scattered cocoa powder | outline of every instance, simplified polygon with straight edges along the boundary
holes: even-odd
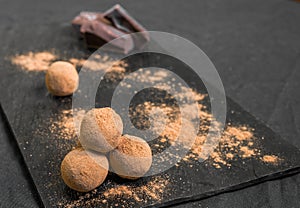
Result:
[[[160,196],[163,192],[165,187],[169,184],[169,180],[164,178],[158,177],[153,180],[148,182],[146,185],[135,187],[134,188],[129,186],[124,185],[120,185],[109,189],[104,192],[103,195],[107,198],[108,198],[112,199],[116,197],[133,198],[137,201],[143,201],[145,195],[150,198],[154,200],[160,200]]]
[[[43,71],[47,70],[50,65],[57,57],[56,55],[52,53],[47,51],[42,51],[44,52],[29,52],[26,54],[20,55],[16,55],[12,57],[11,58],[11,62],[14,64],[19,66],[23,69],[29,71]]]
[[[68,61],[74,65],[74,66],[79,67],[80,67],[85,63],[86,59],[80,59],[74,58],[70,58]]]
[[[123,207],[132,207],[137,205],[130,200],[138,202],[145,202],[148,200],[153,200],[160,201],[163,194],[168,187],[170,181],[168,175],[158,176],[154,177],[149,181],[142,185],[138,186],[133,184],[127,185],[117,185],[113,187],[108,188],[100,195],[96,190],[86,194],[78,199],[66,204],[66,203],[62,202],[57,205],[60,207],[70,208],[81,207],[92,207],[100,205],[104,207],[107,206],[112,207],[116,206]],[[114,204],[109,206],[108,201],[112,201],[117,199],[119,204]]]
[[[85,68],[93,71],[97,71],[102,70],[108,72],[113,72],[124,73],[125,71],[125,67],[127,67],[127,66],[126,62],[122,61],[116,61],[112,59],[107,56],[101,56],[98,54],[96,54],[88,59],[84,59],[70,58],[69,61],[70,62],[75,65],[75,66],[80,67],[84,66]]]
[[[47,71],[49,67],[54,61],[59,59],[58,55],[52,52],[48,51],[44,51],[40,52],[30,52],[23,54],[18,54],[13,56],[9,58],[11,62],[15,65],[20,66],[23,70],[30,71]],[[123,61],[116,61],[105,55],[101,56],[98,54],[93,56],[89,59],[77,58],[69,58],[68,61],[77,67],[81,67],[85,64],[85,68],[94,71],[102,70],[108,72],[124,73],[127,66],[127,63]]]
[[[264,155],[261,159],[263,162],[277,165],[281,160],[278,156],[272,155]]]
[[[52,138],[68,140],[77,140],[79,133],[79,129],[81,121],[86,113],[85,110],[79,109],[75,109],[74,111],[70,109],[68,110],[62,110],[61,112],[53,114],[49,119],[45,121],[45,123],[48,127],[47,132],[41,129],[36,129],[33,133],[36,135],[45,136],[49,134],[48,131],[52,134]]]
[[[218,147],[209,155],[212,160],[212,165],[217,168],[221,168],[223,166],[231,167],[231,161],[237,158],[245,158],[256,157],[260,155],[260,150],[254,148],[248,143],[253,143],[254,137],[249,135],[252,135],[252,131],[247,128],[243,127],[233,127],[228,126],[225,129],[219,141]],[[190,151],[186,156],[186,161],[191,159],[195,160],[199,160],[202,156],[202,150],[203,152],[202,146],[206,139],[206,135],[199,133]]]
[[[240,127],[230,127],[232,126],[228,127],[226,132],[224,133],[228,135],[228,136],[232,136],[234,135],[236,139],[240,141],[247,140],[251,139],[253,137],[253,133],[247,129],[248,128],[244,126]]]
[[[226,167],[231,168],[231,161],[240,158],[244,159],[253,157],[259,159],[261,156],[261,151],[258,147],[254,147],[254,143],[257,138],[253,135],[254,129],[247,126],[235,126],[228,124],[225,128],[221,138],[214,138],[219,141],[219,145],[210,156],[212,165],[216,168]],[[166,143],[172,144],[176,141],[181,129],[182,122],[179,109],[175,105],[158,104],[147,101],[138,105],[131,109],[133,117],[138,117],[135,127],[140,128],[143,126],[149,126],[149,120],[145,119],[145,115],[151,116],[155,115],[156,116],[152,121],[156,124],[152,129],[155,133],[159,133],[159,143],[153,145],[157,148],[162,148],[166,147]],[[202,159],[203,145],[206,140],[208,130],[216,131],[220,129],[220,124],[214,121],[211,113],[207,110],[206,106],[202,103],[205,98],[207,98],[207,94],[198,93],[181,85],[181,92],[176,96],[182,101],[186,101],[186,105],[180,106],[182,111],[186,113],[191,112],[192,107],[190,103],[193,99],[198,102],[198,115],[201,121],[198,134],[194,141],[189,138],[188,134],[185,134],[183,145],[193,143],[193,144],[189,152],[182,160],[185,161],[197,160]],[[138,73],[131,78],[147,83],[159,81],[163,84],[168,76],[167,72],[157,73],[158,72],[153,73],[149,70],[141,70],[142,73]],[[189,119],[194,119],[196,115],[190,114],[186,114]],[[126,83],[122,85],[126,88]],[[163,130],[162,129],[161,125],[164,125]]]
[[[52,117],[50,120],[51,125],[50,126],[50,130],[53,135],[57,134],[58,138],[63,139],[67,139],[67,140],[76,138],[79,134],[81,132],[77,132],[79,129],[80,124],[85,114],[85,110],[64,110],[59,114],[57,115],[59,119],[55,120]]]

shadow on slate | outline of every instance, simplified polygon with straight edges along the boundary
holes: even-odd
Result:
[[[56,98],[49,95],[44,85],[44,72],[26,72],[19,70],[7,60],[3,60],[1,74],[1,103],[28,168],[44,204],[47,208],[71,204],[85,195],[71,190],[65,186],[60,176],[60,164],[64,156],[76,145],[76,141],[56,138],[50,131],[47,121],[62,110],[71,109],[71,97]],[[174,167],[163,173],[162,177],[168,176],[170,183],[163,192],[161,200],[148,199],[142,202],[131,199],[116,198],[107,200],[106,205],[123,205],[140,207],[145,206],[163,207],[200,199],[224,192],[238,189],[268,180],[295,173],[300,172],[300,153],[298,149],[283,140],[271,130],[228,98],[228,114],[227,121],[234,125],[246,125],[255,129],[254,135],[257,139],[256,145],[260,147],[263,154],[272,154],[277,155],[284,159],[278,166],[263,163],[254,158],[233,161],[231,169],[226,168],[216,169],[207,160],[203,163],[193,162],[182,162],[179,167]],[[24,48],[33,48],[37,51],[49,50],[54,48],[63,60],[72,57],[87,56],[68,26],[51,24],[40,28],[38,35],[44,38],[30,37],[31,33],[16,34],[15,40],[20,40],[24,37],[33,38],[28,43],[20,41],[18,45],[13,41],[8,43],[11,49],[18,49],[24,52]],[[88,201],[103,195],[104,190],[123,184],[137,187],[145,184],[155,176],[143,178],[134,182],[117,179],[114,174],[110,174],[107,179],[90,198],[84,199]],[[108,82],[99,86],[97,106],[109,106],[108,100],[116,83]],[[182,77],[193,87],[200,91],[204,89],[198,80],[194,80],[191,73],[183,73]],[[146,57],[138,57],[140,62],[130,63],[130,56],[127,61],[136,69],[144,65],[148,66],[150,59]],[[182,72],[188,69],[181,63],[176,63],[174,68]],[[174,63],[165,57],[166,62],[161,61],[152,64],[166,64],[162,67],[170,68],[167,66]],[[33,134],[37,129],[44,132],[43,136]],[[14,55],[14,51],[7,52],[1,56]],[[52,34],[57,34],[58,38],[54,38]],[[191,163],[193,167],[189,167]]]

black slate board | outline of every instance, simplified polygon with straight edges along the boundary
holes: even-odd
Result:
[[[71,98],[54,98],[48,95],[44,83],[44,74],[35,72],[28,73],[17,69],[6,60],[2,63],[1,78],[1,104],[9,121],[22,153],[37,188],[46,207],[56,206],[60,203],[68,204],[84,195],[73,192],[64,185],[59,175],[59,169],[60,163],[66,153],[75,145],[75,141],[69,141],[53,138],[49,132],[42,137],[32,133],[37,129],[43,129],[47,132],[46,120],[52,117],[54,113],[71,108]],[[151,199],[141,202],[119,198],[107,202],[109,206],[127,204],[138,206],[166,206],[213,195],[226,191],[233,190],[278,177],[300,171],[299,150],[281,139],[268,128],[236,104],[228,98],[228,122],[238,125],[247,125],[255,129],[255,136],[264,140],[258,140],[263,153],[278,155],[285,160],[277,166],[265,164],[256,159],[249,159],[234,161],[231,169],[217,169],[207,163],[193,163],[193,168],[189,168],[190,164],[184,163],[178,167],[174,167],[162,174],[162,178],[168,178],[171,183],[164,191],[161,201]],[[14,54],[16,48],[23,49],[23,52],[27,52],[24,48],[40,51],[54,48],[62,57],[75,56],[83,56],[86,52],[82,50],[80,45],[67,24],[63,25],[51,24],[39,28],[39,32],[27,42],[15,41],[8,43],[10,50],[2,52],[2,56]],[[90,198],[95,197],[110,187],[125,183],[134,186],[139,186],[152,180],[152,176],[133,183],[116,179],[112,173],[104,184],[99,188],[95,194],[91,194]],[[30,37],[31,33],[25,34],[16,34],[15,40],[22,40],[23,36]],[[88,201],[88,196],[83,198]],[[101,105],[107,105],[107,103],[102,103]]]

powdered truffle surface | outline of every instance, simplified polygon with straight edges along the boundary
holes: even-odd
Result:
[[[128,135],[125,135],[120,137],[121,140],[119,145],[116,149],[127,155],[137,157],[151,157],[152,155],[151,150],[148,144],[143,140],[137,137]]]
[[[71,63],[60,61],[53,63],[49,68],[46,74],[45,80],[48,91],[52,94],[56,96],[65,96],[70,95],[74,92],[75,92],[78,86],[79,78],[78,74],[75,68]]]
[[[123,124],[121,118],[113,109],[107,107],[105,108],[96,108],[89,111],[83,119],[81,125],[80,136],[80,140],[83,146],[90,149],[104,153],[108,152],[114,149],[118,146],[119,142],[119,138],[123,131]]]
[[[103,155],[91,152],[87,153],[85,149],[80,148],[73,150],[67,154],[62,162],[61,167],[61,176],[64,181],[70,188],[80,192],[87,192],[92,190],[102,184],[106,177],[108,173],[108,162],[107,158]]]
[[[115,146],[119,143],[118,140],[119,136],[122,134],[123,128],[123,124],[121,119],[119,115],[112,109],[107,107],[108,108],[102,108],[94,109],[95,118],[99,128],[100,128],[101,132],[103,132],[106,137],[106,139],[111,145]]]
[[[152,163],[152,154],[151,149],[147,143],[142,139],[138,137],[127,135],[125,135],[120,137],[120,143],[116,149],[110,152],[110,163],[112,168],[120,177],[130,179],[136,179],[145,175],[150,168]]]

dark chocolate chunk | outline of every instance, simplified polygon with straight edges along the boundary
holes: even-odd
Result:
[[[109,25],[111,25],[111,22],[109,20],[105,19],[102,13],[92,12],[79,12],[81,13],[72,20],[72,24],[76,31],[82,36],[82,32],[81,34],[80,31],[81,26],[85,24],[85,23],[89,23],[90,21],[94,21],[96,20],[105,23]]]
[[[96,20],[86,22],[81,26],[80,31],[84,38],[87,46],[89,48],[96,48],[96,49],[100,47],[106,43],[111,41],[115,39],[116,38],[120,38],[116,41],[112,42],[111,47],[108,49],[111,51],[119,52],[127,54],[130,51],[134,48],[134,44],[132,39],[131,36],[125,36],[124,37],[125,33],[121,31],[116,29],[112,26]]]
[[[93,21],[91,20],[96,20],[98,17],[99,16],[103,17],[104,16],[100,13],[92,12],[79,12],[81,13],[72,20],[72,25],[81,26],[84,22]]]
[[[150,40],[149,35],[145,28],[129,15],[126,10],[117,4],[113,7],[104,13],[92,12],[82,12],[77,16],[73,19],[72,24],[76,30],[85,41],[88,48],[94,48],[96,49],[116,38],[120,38],[111,45],[110,50],[127,54],[127,53],[135,48],[141,48]],[[127,34],[135,33],[140,31],[140,33],[129,36],[121,37]]]
[[[145,28],[132,17],[128,14],[128,13],[123,7],[118,4],[115,6],[103,13],[103,17],[104,17],[112,22],[115,27],[128,33],[139,32],[143,32],[147,31]],[[144,39],[149,40],[149,35],[144,37],[146,38]]]
[[[134,35],[134,40],[136,47],[140,47],[144,45],[146,42],[150,40],[149,34],[148,33],[146,29],[131,16],[128,13],[121,5],[117,4],[115,6],[103,13],[103,15],[106,19],[110,20],[115,27],[127,33],[143,32],[138,35]]]

